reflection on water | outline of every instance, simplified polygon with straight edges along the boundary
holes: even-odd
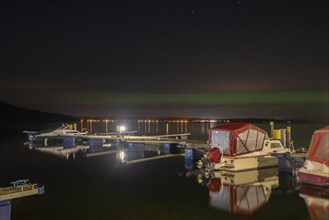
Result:
[[[304,198],[309,210],[310,217],[313,219],[329,219],[329,188],[316,188],[318,191],[310,193],[310,186],[301,186],[301,185],[297,176],[287,172],[278,172],[278,168],[271,168],[238,172],[212,171],[204,169],[192,169],[191,158],[186,155],[192,154],[192,151],[185,155],[185,166],[186,172],[183,174],[187,177],[196,177],[198,184],[208,188],[209,196],[209,206],[214,209],[231,213],[245,215],[254,215],[264,206],[268,203],[271,195],[274,196],[291,194],[295,194],[299,190],[301,198]],[[311,193],[311,199],[309,196]]]
[[[185,157],[180,157],[183,149],[167,145],[130,145],[126,143],[119,144],[114,142],[99,143],[80,140],[73,144],[69,141],[65,142],[48,142],[46,147],[43,143],[36,143],[27,147],[22,147],[23,137],[20,132],[5,140],[1,139],[0,152],[1,183],[23,176],[47,184],[47,195],[40,197],[33,197],[22,200],[19,207],[12,208],[13,219],[46,219],[50,216],[54,219],[207,219],[311,219],[320,219],[328,215],[328,193],[323,199],[312,195],[312,200],[305,200],[306,193],[300,190],[299,180],[288,174],[282,175],[276,171],[264,170],[236,173],[206,172],[195,167],[197,155],[203,152],[185,151]],[[138,135],[176,133],[181,131],[191,133],[190,139],[206,140],[208,135],[208,128],[215,126],[220,122],[187,122],[159,121],[149,122],[144,120],[139,122],[122,121],[94,122],[88,122],[88,127],[95,132],[114,132],[117,124],[124,125],[130,130],[139,131]],[[319,125],[312,125],[306,129],[312,131]],[[181,176],[194,176],[191,178],[178,178],[177,173]],[[300,134],[296,132],[293,137],[302,136],[309,133]],[[307,143],[302,146],[307,146],[311,138],[306,137]],[[320,217],[315,218],[313,213],[318,213]],[[304,131],[303,126],[295,128]],[[312,209],[307,210],[308,204]],[[87,126],[84,120],[83,127]],[[50,154],[55,156],[46,156]]]
[[[78,144],[74,138],[68,138],[64,137],[62,141],[51,142],[46,144],[43,142],[26,142],[25,145],[28,145],[30,150],[34,150],[40,152],[54,155],[67,160],[71,159],[91,157],[100,156],[110,154],[115,154],[118,161],[125,163],[133,163],[159,159],[177,156],[183,156],[184,152],[184,148],[177,144],[163,143],[165,144],[147,144],[143,143],[123,142],[107,142],[101,139],[91,139],[86,142]]]
[[[163,131],[163,127],[167,128],[166,129],[166,133],[170,131],[177,133],[185,133],[189,132],[193,134],[191,135],[198,134],[207,134],[208,130],[208,128],[218,125],[218,124],[223,122],[226,120],[191,120],[166,120],[162,121],[156,120],[138,120],[139,128],[139,132],[143,132],[142,128],[143,126],[142,122],[144,122],[145,133],[152,133],[156,132],[157,133]]]
[[[91,133],[101,133],[108,132],[116,130],[116,126],[121,125],[126,126],[128,130],[133,130],[137,131],[139,135],[151,135],[162,134],[185,133],[191,133],[192,138],[195,138],[205,140],[207,137],[209,127],[210,128],[218,125],[226,120],[135,120],[96,120],[89,119],[87,120],[81,120],[79,124],[79,130],[85,129]]]
[[[298,176],[294,175],[294,173],[286,172],[279,172],[279,187],[275,189],[274,189],[272,193],[279,194],[288,194],[296,192],[300,187],[300,184]]]
[[[249,215],[253,214],[268,202],[272,189],[279,187],[278,168],[268,168],[270,169],[254,170],[234,173],[217,171],[206,172],[200,172],[197,176],[198,182],[202,185],[207,185],[209,190],[209,206],[216,209],[232,213],[239,214]]]
[[[84,157],[98,156],[106,154],[115,154],[118,161],[130,164],[137,163],[166,158],[169,156],[181,156],[184,151],[184,164],[186,172],[186,176],[196,176],[197,180],[200,185],[208,187],[209,206],[214,209],[236,214],[247,215],[252,215],[256,213],[269,202],[271,194],[293,193],[300,188],[298,177],[289,173],[279,173],[277,168],[274,168],[236,172],[211,171],[196,169],[195,165],[196,158],[200,157],[202,153],[193,148],[189,149],[182,149],[178,144],[162,144],[152,145],[141,143],[133,143],[125,142],[120,144],[116,143],[106,143],[102,140],[95,140],[79,144],[64,140],[61,144],[44,145],[43,143],[30,143],[28,148],[44,153],[52,154],[65,159],[75,159],[78,155]],[[328,189],[322,190],[316,189],[316,190],[303,186],[300,190],[300,195],[305,201],[312,219],[323,219],[328,215],[329,205],[328,194]]]
[[[10,220],[11,218],[11,205],[10,201],[0,201],[0,219],[3,220]]]
[[[190,129],[188,129],[188,121],[186,120],[178,120],[168,121],[150,120],[138,120],[138,131],[139,133],[150,134],[158,134],[162,132],[166,134],[168,134],[170,130],[176,133],[185,133],[190,132]]]
[[[304,199],[308,209],[309,214],[312,220],[322,220],[329,219],[329,188],[324,187],[320,187],[308,185],[304,185],[300,188],[299,193],[300,197]]]
[[[117,151],[117,159],[124,163],[130,164],[144,162],[152,160],[157,160],[166,158],[179,156],[183,156],[184,149],[179,145],[175,144],[159,144],[153,145],[141,143],[126,143],[123,148]]]
[[[77,144],[74,139],[67,141],[67,138],[65,138],[59,143],[59,141],[49,144],[48,142],[47,144],[35,142],[32,143],[30,142],[24,144],[28,145],[30,150],[33,150],[57,156],[63,159],[75,159],[79,156],[80,157],[90,157],[103,155],[117,152],[115,151],[111,150],[116,148],[114,147],[111,148],[112,144],[104,143],[103,140],[91,140],[87,143],[81,144]]]
[[[36,147],[31,144],[30,144],[29,148],[34,150],[55,155],[65,159],[70,159],[70,158],[74,159],[76,158],[76,154],[80,152],[85,153],[86,153],[89,148],[88,146],[77,146],[69,148],[65,148],[61,146],[57,146],[41,147]]]

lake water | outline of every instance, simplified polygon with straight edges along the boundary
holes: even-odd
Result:
[[[13,129],[9,132],[2,133],[0,149],[0,187],[8,186],[11,181],[28,178],[32,183],[40,183],[45,185],[45,191],[44,195],[38,195],[11,200],[11,219],[182,219],[312,219],[302,193],[298,179],[287,173],[278,173],[276,169],[263,170],[259,173],[251,173],[247,176],[258,175],[258,179],[252,183],[238,183],[240,179],[235,179],[236,183],[226,181],[232,181],[232,177],[220,177],[215,173],[212,178],[203,173],[191,170],[187,165],[184,157],[175,157],[130,164],[122,163],[120,155],[116,153],[92,157],[77,156],[68,160],[55,155],[34,150],[23,144],[26,140],[26,136],[20,132],[21,126],[16,127],[20,129]],[[94,132],[114,131],[117,125],[125,125],[128,130],[136,130],[140,134],[154,135],[159,134],[166,134],[168,125],[168,133],[180,133],[191,132],[191,139],[207,140],[207,128],[217,125],[217,123],[185,122],[172,122],[118,121],[120,122],[94,123],[92,128]],[[326,126],[326,124],[292,124],[292,136],[296,147],[308,147],[313,130]],[[49,125],[26,125],[26,129],[41,129],[60,126],[59,123]],[[135,153],[135,157],[147,157],[156,155],[160,152],[147,150],[142,153]],[[328,219],[328,207],[324,207],[321,211],[321,218]],[[257,124],[261,127],[269,131],[269,124]],[[328,189],[320,189],[320,193],[328,195]],[[278,124],[277,127],[284,128],[285,125]],[[160,155],[165,153],[162,147]]]

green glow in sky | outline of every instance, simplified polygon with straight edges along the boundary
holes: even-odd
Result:
[[[322,121],[327,121],[329,101],[328,91],[259,92],[233,92],[211,93],[155,93],[151,94],[141,93],[113,93],[102,91],[62,91],[41,91],[33,90],[21,92],[13,91],[2,91],[1,96],[3,102],[32,109],[39,109],[43,111],[64,113],[70,115],[82,115],[112,117],[144,116],[165,117],[217,117],[221,118],[248,117],[295,118],[308,119]]]
[[[247,105],[255,104],[278,105],[319,105],[317,104],[324,105],[328,104],[329,97],[326,91],[302,91],[298,92],[242,92],[208,93],[169,94],[145,94],[141,93],[137,94],[132,93],[118,94],[114,94],[103,92],[87,92],[79,93],[73,92],[64,94],[60,93],[48,94],[48,102],[52,101],[60,104],[64,104],[68,103],[73,104],[90,104],[94,105],[97,104],[126,105],[124,104],[133,105],[181,105]]]

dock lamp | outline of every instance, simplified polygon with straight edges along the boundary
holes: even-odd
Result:
[[[124,132],[126,130],[125,126],[120,126],[119,129],[120,133]]]
[[[116,130],[121,136],[122,134],[126,129],[125,126],[117,126]]]

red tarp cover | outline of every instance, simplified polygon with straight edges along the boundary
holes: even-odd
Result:
[[[326,127],[318,130],[314,131],[313,135],[308,152],[307,159],[313,161],[325,164],[325,165],[329,166],[329,126]]]
[[[267,135],[266,131],[258,127],[248,123],[225,123],[221,125],[216,127],[214,127],[209,129],[209,142],[211,148],[216,147],[221,148],[224,155],[231,156],[239,155],[253,152],[262,150],[265,139]]]

